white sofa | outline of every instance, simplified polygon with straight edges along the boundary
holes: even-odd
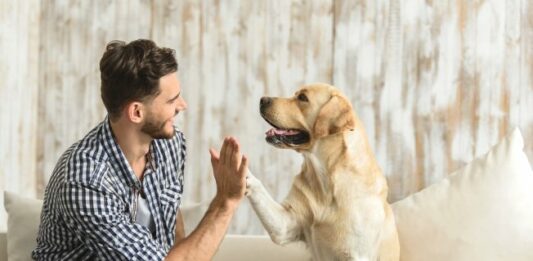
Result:
[[[476,159],[463,168],[451,174],[443,180],[393,204],[400,240],[402,261],[493,261],[533,261],[533,175],[530,164],[523,150],[523,140],[519,131],[515,130],[486,154]],[[25,199],[6,191],[4,198],[5,207],[8,214],[8,234],[0,233],[0,261],[9,257],[9,261],[29,260],[29,255],[35,244],[35,236],[38,225],[41,201],[31,199]],[[310,260],[309,254],[301,243],[283,247],[274,245],[267,236],[248,236],[228,235],[223,242],[214,260],[251,260],[255,261],[270,260]]]
[[[254,236],[232,235],[227,235],[220,247],[213,261],[238,260],[271,261],[271,260],[282,261],[289,261],[310,260],[310,257],[302,244],[294,244],[284,247],[273,244],[268,236]],[[6,233],[2,232],[0,235],[0,261],[4,261],[8,260],[7,249],[7,244]]]
[[[35,240],[38,229],[42,200],[23,197],[7,191],[4,194],[4,204],[9,217],[7,222],[8,232],[0,232],[0,261],[6,260],[13,261],[25,261],[30,260],[30,253],[34,249],[36,244]],[[274,245],[268,236],[252,235],[227,235],[220,246],[218,251],[213,260],[217,261],[234,260],[243,260],[266,261],[274,260],[289,261],[309,260],[310,257],[302,243],[296,243],[285,246]],[[185,220],[197,219],[201,217],[205,208],[204,204],[198,204],[182,208],[182,213]],[[188,222],[185,224],[188,228],[194,222]]]

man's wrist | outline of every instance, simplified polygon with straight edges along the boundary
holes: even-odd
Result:
[[[212,207],[220,209],[224,211],[225,212],[231,212],[233,213],[238,207],[242,199],[230,198],[217,194],[213,200],[211,206],[212,204]]]

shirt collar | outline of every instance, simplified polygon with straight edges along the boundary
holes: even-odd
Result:
[[[118,166],[120,175],[126,182],[129,187],[133,186],[139,188],[141,185],[138,179],[135,175],[125,156],[120,147],[116,141],[115,137],[111,129],[109,117],[107,115],[101,129],[102,140],[103,146],[113,162],[112,166]]]
[[[158,167],[162,164],[163,160],[163,158],[160,151],[158,141],[154,139],[151,143],[150,145],[149,152],[147,156],[147,167],[151,168],[154,171],[156,171]]]
[[[118,165],[120,172],[122,176],[129,186],[134,186],[140,189],[141,185],[140,182],[134,173],[122,150],[116,141],[116,139],[111,129],[110,120],[108,116],[105,117],[102,128],[102,138],[104,147],[106,151],[111,157],[114,162]],[[153,139],[150,145],[149,152],[147,158],[147,163],[146,167],[152,169],[155,173],[159,166],[164,162],[158,139]]]

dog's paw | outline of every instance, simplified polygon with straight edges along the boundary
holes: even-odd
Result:
[[[261,186],[261,182],[250,173],[249,169],[246,178],[246,190],[245,194],[246,196],[250,196],[257,188]]]

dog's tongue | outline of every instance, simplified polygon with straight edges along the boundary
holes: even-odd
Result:
[[[273,128],[269,130],[265,133],[265,134],[269,137],[277,135],[283,135],[281,136],[290,135],[294,135],[298,133],[298,131],[292,130],[285,130]]]

